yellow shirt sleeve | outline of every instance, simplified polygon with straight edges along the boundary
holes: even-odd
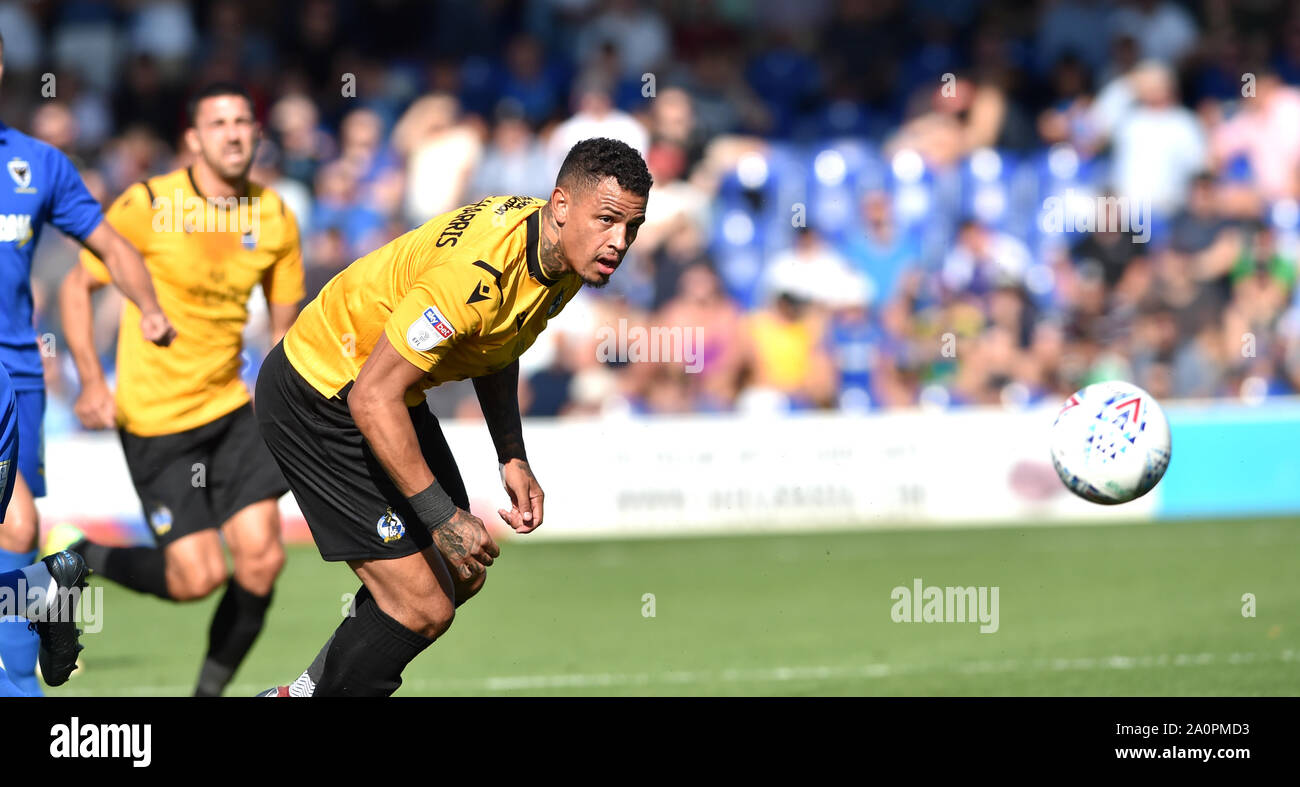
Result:
[[[471,286],[467,278],[448,275],[445,265],[433,270],[442,272],[442,285],[432,276],[426,276],[416,282],[394,309],[385,325],[385,333],[390,344],[407,360],[425,372],[431,371],[462,338],[476,335],[482,330],[483,316],[479,310],[467,304],[464,293],[457,297],[457,282],[465,283],[464,290],[469,291]]]
[[[286,205],[284,207],[284,228],[280,255],[263,276],[262,287],[270,304],[298,304],[305,296],[304,274],[300,243],[300,237],[296,218]]]
[[[123,192],[106,212],[105,217],[111,227],[125,238],[143,255],[147,252],[148,243],[153,234],[153,209],[147,189],[143,183],[136,183]],[[111,284],[111,276],[105,263],[84,247],[80,254],[80,264],[96,280],[104,284]]]

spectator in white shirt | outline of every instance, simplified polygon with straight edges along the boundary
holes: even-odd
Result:
[[[574,96],[577,109],[575,114],[555,128],[546,145],[549,172],[557,172],[570,149],[584,139],[603,137],[615,139],[624,142],[644,156],[647,152],[649,143],[649,134],[643,125],[630,115],[614,107],[608,82],[596,74],[589,74],[580,80]]]
[[[1121,116],[1113,132],[1112,177],[1116,193],[1121,197],[1146,205],[1157,215],[1171,215],[1182,206],[1192,178],[1207,166],[1208,147],[1204,132],[1195,114],[1175,101],[1173,74],[1164,64],[1148,60],[1127,77],[1137,103]]]

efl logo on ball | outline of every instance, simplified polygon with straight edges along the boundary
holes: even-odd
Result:
[[[1171,457],[1171,438],[1167,420],[1160,406],[1150,394],[1136,385],[1118,380],[1090,385],[1071,396],[1059,411],[1051,430],[1051,452],[1055,469],[1067,488],[1084,499],[1101,504],[1117,504],[1137,499],[1151,490],[1164,475]]]

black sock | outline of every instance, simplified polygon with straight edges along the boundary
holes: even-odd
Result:
[[[355,598],[355,615],[346,618],[336,630],[326,652],[321,674],[313,695],[317,697],[340,696],[390,696],[401,684],[401,674],[406,665],[434,641],[408,629],[380,609],[364,586]]]
[[[91,571],[138,592],[148,593],[166,600],[173,600],[167,588],[164,551],[153,547],[110,547],[83,540],[68,548],[82,555]]]
[[[219,696],[252,646],[260,632],[273,595],[259,596],[248,591],[231,578],[213,617],[209,634],[209,649],[200,674],[195,696]]]

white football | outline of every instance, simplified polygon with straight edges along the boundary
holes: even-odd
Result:
[[[1118,504],[1137,499],[1151,490],[1164,475],[1171,457],[1171,434],[1163,410],[1151,395],[1138,386],[1120,381],[1109,381],[1090,385],[1071,396],[1060,409],[1051,430],[1051,452],[1055,469],[1067,488],[1084,499],[1101,504]]]

